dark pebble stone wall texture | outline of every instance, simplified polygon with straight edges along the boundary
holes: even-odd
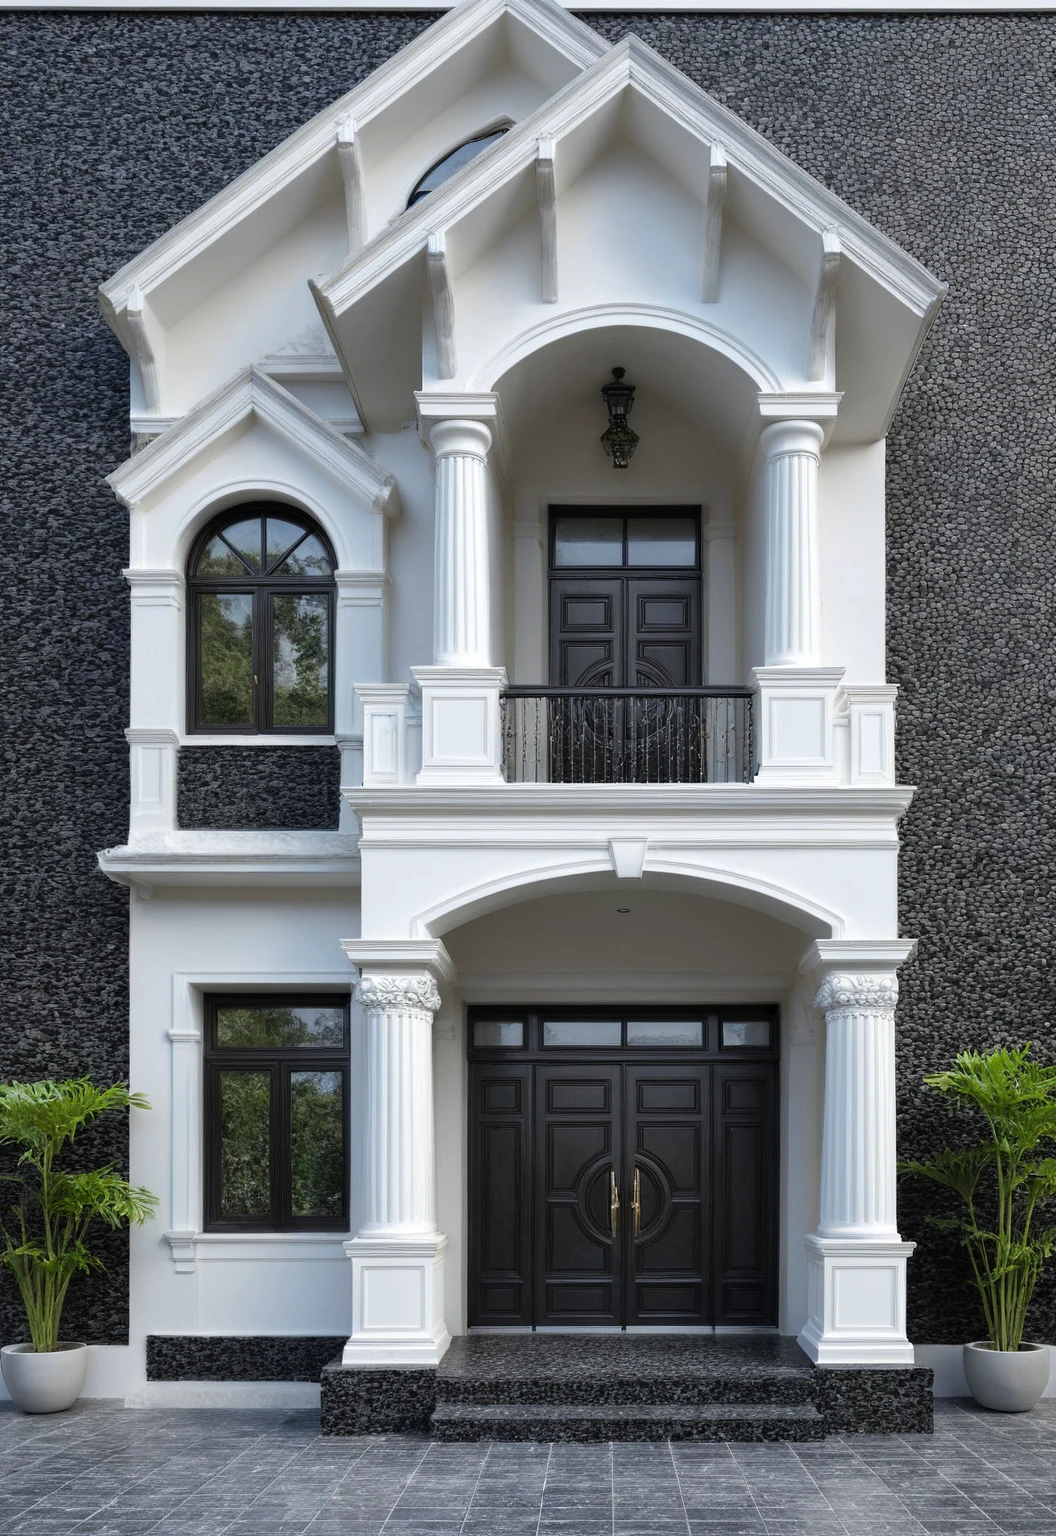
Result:
[[[902,1151],[927,1152],[949,1133],[919,1081],[961,1046],[1032,1039],[1053,1052],[1053,872],[1056,867],[1056,759],[1052,747],[1056,622],[1053,493],[1056,447],[1051,364],[1056,305],[1051,233],[1056,221],[1050,126],[1056,112],[1056,31],[1049,15],[623,15],[587,17],[611,41],[634,31],[947,281],[952,290],[915,369],[889,439],[889,677],[900,686],[899,779],[921,786],[904,828],[902,931],[920,938],[919,958],[906,970],[898,1021]],[[4,1073],[85,1070],[119,1076],[125,1064],[125,896],[94,873],[94,851],[123,837],[127,652],[126,519],[101,480],[127,452],[127,363],[99,316],[94,286],[424,28],[432,14],[52,13],[6,13],[0,21],[0,118],[5,146],[0,391],[4,424],[4,651],[9,678],[5,752],[3,1009]],[[902,1228],[921,1243],[912,1266],[910,1333],[919,1340],[956,1342],[981,1330],[956,1252],[924,1227],[920,1191],[905,1189]],[[118,1340],[125,1324],[120,1256],[108,1282],[82,1286],[68,1316],[75,1335]],[[1031,1323],[1034,1336],[1056,1338],[1056,1282],[1046,1280]]]
[[[146,1365],[147,1379],[153,1381],[299,1381],[318,1382],[323,1367],[344,1349],[345,1337],[321,1336],[154,1336],[147,1337]]]
[[[320,830],[337,829],[340,809],[340,753],[337,747],[240,748],[224,746],[183,748],[179,755],[177,809],[178,825],[184,829],[244,829]]]

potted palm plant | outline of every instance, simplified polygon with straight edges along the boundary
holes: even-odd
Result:
[[[131,1186],[111,1164],[88,1171],[70,1171],[57,1165],[62,1151],[82,1129],[101,1115],[150,1106],[143,1095],[131,1093],[124,1084],[102,1087],[86,1079],[0,1084],[0,1146],[17,1152],[16,1171],[0,1177],[18,1191],[6,1224],[0,1224],[0,1263],[12,1272],[25,1311],[31,1342],[9,1344],[0,1349],[0,1368],[13,1401],[26,1413],[47,1413],[70,1408],[83,1388],[89,1358],[86,1344],[61,1341],[60,1323],[68,1287],[75,1276],[105,1267],[87,1245],[88,1230],[98,1221],[114,1229],[126,1222],[143,1223],[157,1201],[147,1190]]]
[[[980,1405],[1002,1411],[1024,1411],[1035,1406],[1049,1382],[1050,1356],[1047,1345],[1023,1341],[1028,1308],[1044,1263],[1056,1247],[1056,1228],[1050,1203],[1056,1191],[1056,1068],[1030,1060],[1031,1045],[988,1053],[961,1052],[951,1070],[926,1076],[923,1081],[944,1096],[952,1112],[965,1116],[979,1138],[961,1150],[945,1149],[931,1161],[902,1162],[901,1170],[954,1191],[965,1208],[958,1217],[929,1217],[937,1228],[958,1233],[969,1257],[972,1281],[980,1297],[989,1338],[964,1345],[964,1367],[969,1387]]]

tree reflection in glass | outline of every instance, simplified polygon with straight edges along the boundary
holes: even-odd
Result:
[[[296,1071],[291,1074],[291,1102],[290,1106],[292,1213],[295,1217],[340,1215],[343,1207],[343,1114],[342,1073],[338,1071]]]
[[[270,1072],[224,1071],[219,1076],[220,1110],[220,1217],[225,1220],[269,1217],[271,1212],[270,1173]]]
[[[273,658],[273,721],[276,726],[326,726],[329,713],[328,684],[329,654],[329,597],[326,593],[275,595],[272,600]]]
[[[232,594],[202,593],[199,600],[202,712],[202,720],[204,725],[240,725],[253,723],[253,598],[249,593]]]

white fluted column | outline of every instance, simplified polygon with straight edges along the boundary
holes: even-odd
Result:
[[[895,1132],[895,1047],[894,1020],[898,991],[897,977],[890,975],[832,973],[824,978],[814,1003],[824,1013],[826,1024],[826,1064],[819,1221],[818,1234],[824,1237],[898,1237],[896,1217]]]
[[[440,995],[430,974],[389,975],[363,972],[358,986],[366,1029],[366,1123],[364,1224],[359,1235],[408,1236],[435,1232],[433,1152],[432,1019],[440,1004]]]
[[[490,662],[490,613],[487,508],[487,461],[493,435],[485,422],[471,419],[443,419],[432,422],[428,436],[435,458],[434,666],[487,667]]]
[[[433,1018],[442,1002],[431,970],[414,968],[386,971],[363,968],[357,989],[364,1015],[365,1073],[362,1098],[363,1128],[360,1199],[362,1226],[345,1248],[352,1262],[353,1328],[342,1357],[346,1366],[436,1365],[450,1341],[443,1316],[442,1260],[447,1238],[436,1230],[434,1156],[432,1041]],[[365,944],[346,944],[350,957]]]
[[[793,420],[770,423],[761,433],[760,444],[766,556],[765,666],[816,667],[820,648],[820,591],[818,529],[818,479],[823,430],[816,421]]]
[[[905,1333],[906,1263],[915,1245],[900,1241],[896,1205],[895,1012],[898,994],[897,966],[913,952],[913,941],[882,941],[818,941],[805,965],[819,983],[813,1004],[825,1018],[825,1077],[818,1229],[807,1238],[809,1274],[809,1319],[799,1341],[818,1364],[911,1364],[914,1353]]]

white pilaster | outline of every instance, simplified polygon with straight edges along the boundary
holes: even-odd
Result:
[[[183,632],[184,578],[176,569],[128,569],[124,573],[131,590],[131,673],[129,726],[125,733],[130,747],[130,839],[140,832],[170,831],[175,828],[178,747],[184,722],[184,639]]]
[[[760,437],[761,480],[765,542],[765,665],[809,667],[817,666],[820,643],[820,593],[818,527],[818,478],[823,429],[818,422],[807,420],[783,420],[766,425]]]
[[[447,1238],[436,1230],[435,1214],[432,1045],[433,1018],[442,1003],[435,979],[454,975],[440,943],[391,945],[361,939],[342,946],[360,969],[358,988],[366,1029],[365,1134],[361,1168],[363,1225],[346,1247],[352,1265],[353,1327],[342,1357],[346,1366],[436,1365],[450,1342],[443,1314],[443,1256]]]
[[[807,1238],[809,1315],[799,1343],[817,1363],[912,1364],[913,1351],[905,1332],[906,1263],[915,1245],[900,1241],[896,1210],[895,1043],[894,1020],[898,991],[897,968],[914,951],[914,940],[869,941],[817,941],[800,966],[819,982],[814,1005],[825,1015],[825,1079],[818,1231]]]

